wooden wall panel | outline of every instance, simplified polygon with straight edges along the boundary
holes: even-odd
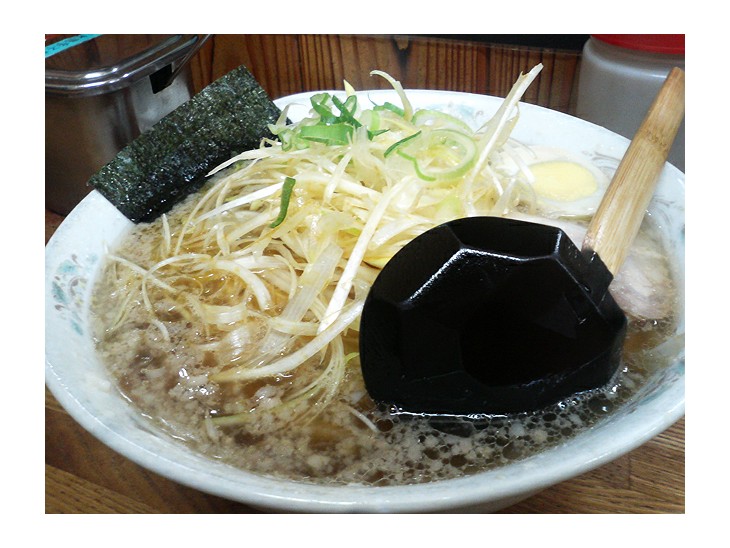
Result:
[[[486,48],[474,43],[446,40],[401,37],[393,39],[394,49],[398,62],[398,76],[405,88],[418,89],[432,89],[484,93],[486,88]]]
[[[523,100],[572,114],[574,108],[580,52],[486,43],[447,38],[438,39],[401,35],[214,35],[192,63],[194,84],[197,90],[241,64],[245,64],[273,99],[298,92],[326,89],[342,89],[344,79],[358,89],[377,89],[390,87],[384,79],[370,76],[370,71],[376,69],[385,71],[400,81],[405,88],[438,89],[505,96],[518,76],[540,62],[545,66]]]
[[[290,35],[221,35],[214,37],[215,43],[212,66],[214,78],[218,78],[241,64],[245,65],[256,77],[259,82],[274,98],[298,92],[302,90],[298,40],[296,36]]]

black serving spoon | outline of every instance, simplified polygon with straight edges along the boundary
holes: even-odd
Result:
[[[363,376],[371,398],[408,413],[459,415],[499,414],[536,410],[575,393],[603,386],[612,378],[618,368],[626,330],[626,317],[607,290],[637,233],[684,114],[684,72],[676,67],[670,73],[626,152],[589,227],[581,250],[576,247],[562,230],[539,224],[494,217],[462,218],[436,227],[411,241],[388,262],[375,281],[366,300],[360,324],[360,353]]]

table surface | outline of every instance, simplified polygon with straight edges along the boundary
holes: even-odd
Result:
[[[45,409],[45,459],[46,513],[258,513],[255,509],[192,489],[173,482],[141,467],[103,445],[73,420],[46,388]],[[502,511],[510,513],[685,513],[685,422],[683,418],[666,431],[635,450],[606,465],[550,488]],[[46,211],[46,242],[63,220],[62,216]]]

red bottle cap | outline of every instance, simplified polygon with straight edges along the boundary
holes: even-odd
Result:
[[[615,35],[607,34],[590,35],[599,40],[612,45],[629,49],[662,54],[684,55],[685,51],[685,34],[617,34]]]

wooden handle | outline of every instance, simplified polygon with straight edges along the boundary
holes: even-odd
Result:
[[[671,147],[684,117],[684,71],[675,67],[669,74],[627,150],[588,228],[583,244],[583,252],[596,252],[613,276],[618,272],[639,229]]]

